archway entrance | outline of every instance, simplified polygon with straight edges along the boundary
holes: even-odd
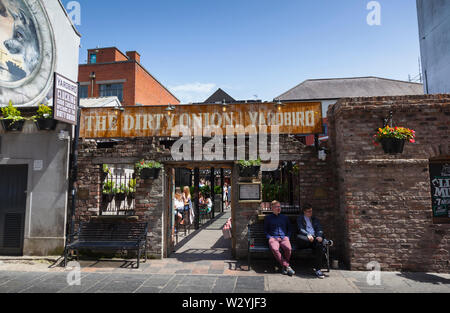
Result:
[[[192,260],[230,260],[232,246],[231,239],[224,238],[222,231],[224,225],[228,222],[232,215],[231,193],[235,190],[231,180],[233,162],[169,162],[164,164],[166,173],[165,180],[167,191],[165,195],[165,222],[166,236],[165,240],[166,256]],[[191,196],[191,206],[189,210],[178,213],[175,207],[182,205],[177,200],[186,190]]]

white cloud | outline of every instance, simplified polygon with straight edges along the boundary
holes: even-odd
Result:
[[[179,85],[173,86],[169,86],[168,89],[179,99],[181,103],[199,102],[203,102],[217,89],[216,84],[212,83],[201,83],[198,82],[194,83],[190,83]]]

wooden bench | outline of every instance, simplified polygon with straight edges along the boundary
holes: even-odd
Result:
[[[116,251],[121,250],[127,250],[137,251],[137,268],[139,268],[142,251],[144,253],[145,263],[147,260],[147,243],[148,223],[114,223],[94,222],[90,222],[81,222],[77,232],[71,235],[64,251],[64,266],[67,266],[67,259],[70,251],[77,251],[77,257],[79,249],[104,250],[112,250]]]
[[[248,225],[248,265],[249,271],[251,268],[251,253],[265,253],[270,252],[270,255],[273,259],[273,255],[270,250],[266,236],[264,230],[264,223],[256,223]],[[293,231],[290,240],[293,253],[301,251],[301,253],[310,254],[312,255],[313,251],[312,249],[298,249],[296,244],[297,228],[292,226]],[[325,256],[326,260],[327,272],[330,272],[330,266],[329,247],[330,246],[326,245],[326,249]]]

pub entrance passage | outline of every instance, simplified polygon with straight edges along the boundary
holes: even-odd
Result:
[[[166,174],[167,192],[165,196],[167,223],[166,227],[169,231],[166,241],[169,248],[168,255],[173,258],[189,261],[208,260],[231,260],[231,240],[223,238],[222,229],[232,215],[231,194],[232,190],[231,181],[232,164],[215,164],[208,162],[197,163],[183,164],[178,163],[172,164],[165,164]],[[192,211],[187,211],[183,216],[183,223],[176,219],[175,209],[176,205],[175,200],[188,189],[192,199]]]

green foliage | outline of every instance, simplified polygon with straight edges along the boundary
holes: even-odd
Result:
[[[33,118],[34,120],[39,119],[52,119],[53,117],[53,113],[52,108],[44,104],[40,104],[38,109],[37,111],[37,115],[33,116]]]
[[[113,193],[116,194],[123,194],[128,193],[128,189],[125,184],[122,183],[120,186],[121,187],[116,187],[112,189]]]
[[[103,172],[106,174],[112,175],[112,173],[110,169],[107,164],[103,164]]]
[[[288,184],[287,183],[281,184],[282,183],[275,184],[267,183],[263,183],[263,202],[270,202],[274,200],[277,200],[282,202],[287,201],[289,194]]]
[[[102,194],[113,194],[114,192],[115,183],[111,181],[108,181],[104,183],[102,192],[104,193]]]
[[[206,197],[210,197],[211,191],[211,190],[210,186],[206,185],[202,187],[200,187],[200,192]]]
[[[156,161],[147,161],[141,160],[141,161],[135,164],[135,167],[138,174],[139,174],[142,169],[147,168],[158,168],[156,169],[162,168],[162,164]]]
[[[25,120],[25,118],[21,116],[21,112],[15,107],[13,106],[12,101],[10,101],[8,106],[6,107],[1,108],[1,110],[3,117],[2,119],[6,120],[10,120],[13,122],[24,120]]]
[[[402,127],[390,127],[389,125],[384,128],[380,128],[378,131],[374,136],[374,141],[376,144],[382,141],[382,139],[387,138],[393,138],[403,140],[408,140],[412,143],[415,143],[416,134],[414,130],[408,128]]]
[[[247,160],[241,160],[239,161],[239,165],[242,167],[250,167],[255,166],[253,167],[261,166],[261,160],[259,158],[256,160],[251,160],[245,161]]]
[[[217,194],[222,195],[223,191],[222,192],[222,187],[220,186],[215,186],[214,189],[214,193]]]
[[[128,184],[127,192],[128,194],[131,193],[135,193],[136,191],[136,179],[131,179],[129,183]]]

